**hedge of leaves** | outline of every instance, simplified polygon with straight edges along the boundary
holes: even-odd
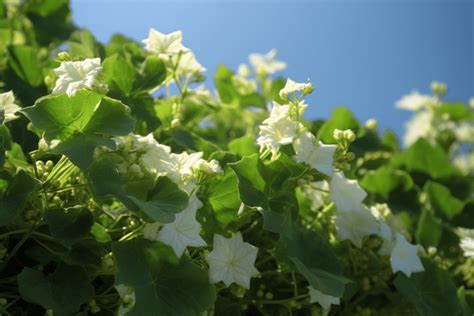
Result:
[[[207,74],[190,49],[183,46],[181,32],[164,34],[152,29],[143,44],[117,34],[107,44],[99,43],[88,30],[75,27],[71,22],[68,0],[0,1],[0,239],[0,311],[2,315],[183,315],[473,315],[474,295],[473,105],[443,100],[447,87],[438,82],[432,84],[433,96],[413,92],[399,100],[397,107],[413,111],[402,148],[393,132],[379,133],[374,119],[362,125],[346,107],[336,107],[328,120],[308,121],[302,115],[307,106],[302,98],[314,91],[311,82],[299,83],[274,75],[287,66],[276,58],[276,51],[250,55],[250,65],[242,64],[236,72],[221,64],[214,75]],[[216,93],[205,88],[205,73],[213,78]]]

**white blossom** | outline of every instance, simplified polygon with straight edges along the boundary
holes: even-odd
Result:
[[[432,96],[424,95],[421,94],[417,91],[413,91],[409,94],[404,96],[396,102],[396,107],[402,109],[413,111],[418,111],[422,109],[439,103],[438,99]]]
[[[251,73],[251,71],[248,65],[244,64],[240,64],[238,67],[237,74],[239,76],[245,78],[249,77]]]
[[[284,87],[280,90],[279,95],[282,99],[286,99],[287,98],[294,93],[299,92],[300,92],[304,95],[311,93],[313,89],[313,86],[311,82],[302,83],[298,83],[289,78],[288,78],[286,83]]]
[[[317,290],[310,286],[308,286],[309,293],[310,297],[310,303],[316,303],[320,304],[323,309],[329,312],[331,305],[339,305],[340,303],[340,298],[328,295],[321,292]]]
[[[419,111],[407,122],[405,124],[406,131],[404,137],[404,146],[408,147],[416,142],[420,138],[431,138],[434,132],[432,124],[433,124],[433,120],[434,116],[432,111],[426,110],[424,111]]]
[[[467,143],[473,143],[474,141],[474,122],[461,122],[455,125],[454,132],[458,141],[460,142]]]
[[[90,90],[98,89],[102,90],[107,87],[98,80],[102,70],[101,62],[101,58],[93,58],[91,59],[87,59],[80,61],[63,61],[60,66],[54,69],[55,74],[58,76],[55,86],[53,89],[52,94],[56,94],[65,93],[69,96],[73,96],[78,91],[82,89],[92,89]]]
[[[369,209],[362,204],[358,204],[353,206],[351,209],[347,209],[343,211],[336,211],[335,226],[337,231],[337,235],[340,240],[350,240],[355,245],[360,248],[362,247],[363,239],[366,236],[379,233],[379,226]]]
[[[148,39],[143,40],[146,50],[151,53],[156,54],[162,57],[174,55],[180,52],[185,52],[189,50],[182,45],[182,31],[176,31],[169,34],[164,34],[150,27]]]
[[[178,78],[186,77],[201,73],[207,71],[197,60],[193,52],[188,51],[184,53],[179,55],[174,55],[172,58],[172,64],[177,66],[175,72]]]
[[[21,107],[16,104],[14,95],[12,91],[7,91],[9,92],[1,93],[0,96],[0,112],[3,112],[4,119],[4,123],[12,121],[18,118],[19,117],[16,113],[17,111],[21,109]]]
[[[328,145],[316,140],[313,134],[306,130],[305,131],[300,132],[293,144],[296,155],[294,157],[295,160],[301,163],[305,163],[309,165],[313,168],[329,176],[333,175],[333,157],[338,145]]]
[[[259,136],[257,139],[257,143],[260,147],[260,151],[262,152],[266,149],[270,149],[273,157],[277,156],[280,146],[292,143],[295,136],[302,125],[291,117],[290,109],[290,105],[280,105],[277,103],[273,103],[272,111],[267,119],[263,121],[259,128],[260,128]]]
[[[115,285],[115,289],[116,289],[121,299],[121,303],[117,312],[117,316],[125,316],[134,306],[136,301],[136,297],[135,292],[132,288],[122,284],[118,284],[120,285]]]
[[[420,259],[418,253],[419,246],[408,243],[404,236],[398,233],[396,235],[396,242],[395,246],[392,251],[390,260],[391,266],[393,273],[400,271],[409,277],[410,277],[412,273],[425,271]]]
[[[330,198],[335,204],[338,211],[346,211],[351,210],[359,205],[365,198],[367,194],[358,184],[357,180],[350,180],[346,178],[342,172],[338,172],[333,174],[330,183],[330,187],[329,194]]]
[[[196,247],[203,247],[207,245],[206,243],[199,234],[202,225],[196,220],[196,211],[203,206],[202,202],[197,198],[195,193],[190,196],[188,205],[184,210],[177,214],[174,223],[165,224],[159,232],[156,239],[171,246],[178,257],[180,258],[187,246]]]
[[[279,71],[286,69],[286,63],[276,60],[277,50],[273,49],[264,55],[258,54],[250,54],[249,59],[250,63],[258,74],[272,74]]]
[[[239,232],[232,237],[228,239],[216,234],[214,236],[213,250],[209,254],[208,258],[209,268],[209,273],[211,282],[216,283],[222,280],[226,286],[230,286],[233,282],[249,290],[251,277],[258,275],[258,271],[254,266],[257,255],[258,249],[252,245],[243,241],[242,234]]]
[[[461,239],[460,244],[461,249],[464,251],[464,256],[469,257],[474,257],[474,238],[465,236]]]

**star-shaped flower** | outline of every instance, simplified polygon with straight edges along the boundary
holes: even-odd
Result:
[[[90,90],[99,89],[104,90],[107,86],[99,82],[98,78],[102,70],[100,58],[94,58],[90,59],[86,59],[81,61],[63,61],[60,66],[53,70],[58,77],[54,88],[51,94],[56,94],[65,93],[69,96],[73,96],[78,91],[82,89],[92,89]]]
[[[310,303],[316,303],[320,304],[323,309],[328,311],[329,310],[331,305],[339,305],[340,303],[340,298],[327,295],[317,290],[310,286],[308,286],[309,293],[310,297]]]
[[[190,198],[186,209],[177,214],[174,223],[165,224],[158,234],[156,239],[171,246],[178,257],[180,258],[187,246],[196,247],[203,247],[207,245],[206,243],[199,234],[202,225],[196,220],[196,211],[203,206],[202,202],[197,198],[195,192]]]
[[[350,180],[346,178],[342,172],[334,173],[330,182],[330,192],[329,194],[330,198],[335,204],[338,211],[345,211],[350,210],[357,206],[364,200],[367,195],[367,193],[361,188],[356,180]]]
[[[215,234],[213,249],[209,254],[208,258],[210,279],[214,284],[222,280],[226,286],[230,286],[233,282],[247,289],[250,289],[250,278],[259,274],[258,270],[254,266],[258,250],[259,249],[250,244],[243,241],[242,235],[239,231],[231,238],[227,239],[222,236]]]
[[[184,54],[178,55],[173,56],[172,61],[173,65],[177,65],[175,71],[176,75],[180,78],[192,76],[192,75],[201,73],[207,71],[197,60],[193,52],[187,50]]]
[[[272,74],[278,71],[280,71],[286,68],[286,63],[276,60],[277,50],[273,49],[264,55],[258,54],[251,54],[249,57],[250,64],[253,66],[257,73],[262,74]]]
[[[292,94],[298,92],[302,92],[303,96],[308,94],[312,92],[313,88],[313,86],[310,82],[302,83],[298,83],[289,78],[288,78],[286,83],[283,89],[280,90],[279,95],[282,99],[286,99]]]
[[[15,114],[17,113],[16,112],[21,109],[21,107],[16,104],[15,103],[15,99],[14,95],[12,91],[8,91],[10,92],[1,93],[0,96],[0,112],[3,112],[3,121],[4,123],[17,119],[19,116]]]
[[[337,211],[335,220],[335,224],[337,231],[337,235],[340,240],[350,240],[355,245],[360,248],[362,247],[363,239],[366,236],[379,233],[379,226],[369,209],[362,204],[355,206],[349,211]]]
[[[281,105],[274,103],[269,117],[263,121],[259,127],[260,129],[259,136],[257,139],[257,144],[259,145],[262,152],[266,149],[270,149],[272,153],[272,157],[274,157],[278,154],[279,148],[283,145],[292,143],[297,132],[302,126],[300,123],[292,118],[290,112],[290,105]]]
[[[337,145],[328,145],[316,140],[313,134],[306,130],[298,135],[293,144],[294,149],[296,154],[294,158],[297,162],[305,163],[317,170],[329,176],[333,175],[333,155],[337,148]]]
[[[142,42],[145,44],[145,49],[151,53],[156,54],[162,57],[174,55],[180,52],[185,52],[189,50],[182,45],[182,31],[176,31],[169,34],[164,34],[152,28],[149,31],[149,37]]]
[[[419,246],[408,243],[404,236],[398,233],[397,232],[396,238],[396,242],[395,246],[392,251],[390,260],[393,273],[400,271],[409,277],[415,272],[421,272],[425,270],[420,259],[418,253]]]

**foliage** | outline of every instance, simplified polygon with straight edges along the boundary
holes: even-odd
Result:
[[[0,1],[0,272],[0,314],[5,315],[224,315],[471,315],[474,309],[473,110],[462,102],[445,101],[446,86],[435,82],[432,97],[413,93],[401,99],[396,106],[416,112],[408,124],[404,150],[392,131],[379,132],[374,119],[362,124],[346,107],[337,107],[329,120],[304,120],[304,97],[313,91],[311,83],[298,83],[273,75],[285,67],[272,51],[265,55],[252,54],[249,59],[251,67],[242,64],[236,72],[221,64],[213,77],[216,94],[201,85],[205,71],[191,51],[183,45],[181,31],[166,35],[152,29],[144,45],[117,34],[103,45],[89,31],[72,25],[68,0],[28,1]]]

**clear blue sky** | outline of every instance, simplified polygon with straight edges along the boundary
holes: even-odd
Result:
[[[427,93],[432,79],[447,83],[450,89],[447,98],[466,101],[474,94],[474,0],[468,0],[309,0],[305,1],[291,0],[219,0],[208,1],[200,0],[149,1],[131,0],[72,0],[73,18],[77,25],[87,27],[102,41],[107,40],[111,34],[119,32],[138,40],[145,38],[151,26],[165,33],[181,29],[184,34],[184,44],[195,52],[198,59],[208,70],[207,76],[211,77],[218,64],[224,63],[235,69],[239,63],[247,61],[248,54],[254,52],[264,53],[273,48],[277,48],[281,59],[287,62],[289,67],[283,74],[299,82],[310,78],[317,89],[306,101],[310,106],[307,112],[309,118],[327,118],[335,105],[348,105],[359,119],[378,118],[381,128],[392,128],[399,134],[403,132],[403,123],[411,114],[394,108],[394,102],[402,95],[408,93],[414,88]]]

